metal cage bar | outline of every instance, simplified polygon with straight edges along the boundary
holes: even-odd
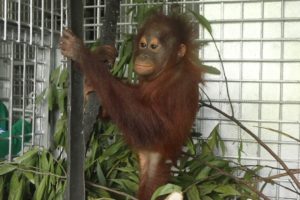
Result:
[[[14,77],[14,58],[14,45],[12,41],[11,43],[11,47],[10,64],[11,69],[10,72],[10,85],[9,100],[9,119],[12,119],[13,113],[13,86],[12,88]],[[9,143],[8,160],[11,161],[12,161],[12,120],[9,120],[9,132],[8,145]]]

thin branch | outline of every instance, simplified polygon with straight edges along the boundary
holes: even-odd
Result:
[[[259,176],[259,175],[255,173],[255,169],[254,171],[248,168],[249,167],[264,167],[277,170],[285,170],[281,168],[270,167],[272,166],[250,165],[242,165],[233,161],[228,161],[236,165],[236,168],[245,172],[253,172],[253,176],[254,176],[258,179],[255,181],[253,181],[253,183],[257,183],[263,181],[267,183],[275,184],[292,192],[298,195],[300,195],[300,193],[296,190],[298,189],[293,190],[273,180],[274,179],[286,176],[288,176],[288,174],[287,173],[283,173],[272,176],[266,177]],[[290,171],[294,174],[300,173],[300,169],[290,169]]]
[[[245,181],[229,173],[228,173],[221,169],[207,162],[205,162],[206,165],[216,170],[220,173],[231,178],[236,181],[236,182],[244,185],[250,189],[252,191],[265,200],[271,200],[261,192],[259,191],[254,187],[249,184]]]
[[[212,102],[208,95],[204,90],[202,87],[199,87],[201,91],[205,96],[209,102],[211,105],[212,103]]]
[[[239,121],[233,116],[231,116],[219,109],[212,105],[210,105],[202,101],[200,102],[202,106],[210,108],[221,114],[235,123],[252,137],[263,147],[272,155],[272,157],[276,159],[281,165],[296,185],[297,185],[298,189],[300,189],[300,183],[285,163],[279,156],[274,153],[272,149],[268,146],[257,136],[246,127]]]
[[[138,200],[138,199],[128,194],[114,189],[99,185],[92,183],[93,182],[86,181],[86,185],[87,184],[94,187],[101,189],[117,194],[133,200]]]
[[[274,179],[281,178],[282,177],[290,175],[289,174],[285,172],[286,173],[282,173],[267,177],[264,177],[264,179]],[[290,173],[295,174],[300,174],[300,169],[290,169],[290,171],[289,169]]]
[[[42,172],[29,169],[27,169],[21,168],[20,166],[17,168],[15,169],[20,171],[27,172],[28,172],[40,175],[47,176],[52,176],[60,179],[64,179],[68,178],[66,176],[62,176],[49,172]]]
[[[216,44],[216,42],[213,35],[210,33],[211,36],[215,47],[217,51],[218,55],[221,65],[221,66],[224,76],[226,87],[227,98],[228,98],[232,114],[231,113],[232,117],[234,117],[234,111],[233,106],[230,95],[229,90],[228,81],[225,70],[224,64],[221,56],[220,51],[218,48]]]
[[[260,128],[274,132],[276,132],[277,133],[285,136],[298,142],[299,144],[300,142],[300,140],[284,132],[274,129],[266,127],[258,126],[253,126],[259,128]]]

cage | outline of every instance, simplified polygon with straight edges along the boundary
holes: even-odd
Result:
[[[204,101],[210,101],[219,109],[231,113],[234,107],[234,116],[251,130],[255,135],[266,143],[292,169],[300,169],[300,147],[299,143],[287,136],[271,130],[273,129],[288,133],[296,139],[300,139],[300,14],[300,0],[205,0],[155,1],[150,0],[143,2],[150,4],[159,4],[163,3],[165,12],[169,12],[171,6],[175,4],[180,6],[183,11],[192,10],[205,16],[211,24],[213,31],[213,38],[203,27],[199,26],[199,40],[208,43],[200,50],[199,55],[205,64],[215,66],[223,72],[220,76],[206,74],[203,92],[207,95],[202,95]],[[36,103],[38,97],[49,84],[49,72],[56,66],[60,65],[61,59],[57,45],[60,33],[64,27],[68,26],[66,19],[67,6],[66,1],[48,0],[0,0],[0,100],[8,110],[7,123],[7,130],[12,130],[14,125],[20,119],[24,121],[21,125],[21,133],[16,136],[9,135],[1,140],[8,142],[5,157],[10,160],[15,156],[20,155],[30,146],[49,147],[51,142],[51,126],[48,122],[48,110],[46,105]],[[194,127],[195,131],[205,138],[217,124],[227,149],[224,157],[250,166],[263,165],[274,167],[273,174],[280,174],[281,165],[270,156],[268,152],[243,130],[219,113],[203,107],[197,115]],[[85,0],[84,5],[84,40],[88,45],[93,43],[100,37],[106,2],[102,0]],[[132,0],[121,0],[120,15],[117,27],[117,41],[121,42],[124,38],[124,33],[135,33],[134,22],[127,11],[142,4]],[[276,179],[284,188],[274,185],[267,185],[264,191],[272,199],[288,199],[299,200],[300,196],[286,189],[294,186],[286,176]],[[12,142],[15,136],[21,140],[20,151],[14,152]],[[24,119],[29,120],[32,130],[27,133]],[[214,45],[215,41],[223,61],[224,69]],[[266,171],[261,171],[260,176],[268,175]],[[228,100],[227,83],[231,100]],[[299,172],[295,177],[300,180]],[[238,150],[243,145],[242,153]]]
[[[10,1],[4,0],[0,2],[1,45],[0,50],[1,59],[0,60],[0,69],[1,73],[0,77],[0,96],[1,102],[9,113],[6,119],[9,126],[3,127],[7,131],[12,130],[21,126],[17,132],[7,134],[8,137],[1,138],[3,141],[3,148],[9,148],[2,156],[10,160],[15,156],[23,154],[26,147],[35,146],[49,146],[48,110],[46,106],[41,104],[37,104],[37,99],[47,87],[49,79],[49,72],[51,68],[56,62],[54,58],[56,50],[53,47],[53,43],[59,32],[60,5],[58,1]],[[20,141],[21,146],[13,147],[13,140]],[[21,124],[17,124],[20,119]],[[15,148],[19,149],[14,152]]]

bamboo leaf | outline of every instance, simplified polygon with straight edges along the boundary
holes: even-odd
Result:
[[[201,180],[207,178],[211,170],[211,168],[207,166],[203,168],[195,178],[197,180]]]
[[[20,178],[20,176],[18,172],[17,172],[13,173],[13,174],[10,180],[10,185],[9,185],[10,187],[8,200],[16,200],[16,192],[20,186],[19,176]]]
[[[52,71],[50,75],[50,80],[51,82],[56,84],[59,78],[60,70],[61,70],[61,66],[57,67],[53,70]]]
[[[240,193],[236,190],[234,186],[230,185],[221,185],[214,189],[215,192],[221,193],[220,196],[220,197],[235,196],[240,196]]]
[[[4,176],[0,176],[0,200],[3,200],[4,196],[4,185],[5,183]]]
[[[47,157],[47,155],[46,151],[43,151],[41,154],[40,165],[41,163],[41,169],[44,171],[48,171],[49,169],[49,165]]]
[[[243,149],[243,141],[241,141],[243,140],[239,141],[238,150],[238,161],[240,164],[241,161]]]
[[[287,133],[274,129],[260,126],[255,126],[259,128],[260,128],[274,132],[275,132],[279,134],[287,137],[300,143],[300,140],[294,137]]]
[[[203,70],[207,73],[216,75],[220,75],[221,74],[220,70],[212,66],[205,65],[201,64],[200,67],[204,69]]]
[[[34,174],[30,172],[23,172],[23,175],[27,178],[30,183],[35,184]]]
[[[138,184],[130,180],[126,179],[112,179],[112,182],[119,184],[121,187],[122,188],[129,191],[133,191],[132,192],[137,190],[138,188]]]
[[[155,200],[156,198],[160,196],[169,194],[173,192],[181,192],[182,190],[183,189],[179,186],[174,184],[167,184],[165,185],[160,187],[156,190],[152,196],[151,200]]]
[[[24,178],[21,178],[21,179],[15,192],[14,200],[19,200],[23,199],[24,192],[25,188],[25,182]]]
[[[57,92],[57,101],[59,110],[61,113],[65,113],[66,111],[65,101],[67,96],[67,90],[65,89],[58,89]]]
[[[195,155],[196,153],[196,149],[193,141],[191,138],[187,140],[189,141],[186,142],[186,146],[188,150],[188,151],[191,155]]]
[[[33,149],[27,152],[23,155],[17,158],[16,157],[16,162],[20,164],[20,163],[25,164],[30,164],[34,161],[36,160],[34,159],[33,159],[37,154],[39,150],[36,148]]]
[[[201,195],[207,195],[212,193],[215,188],[217,188],[217,185],[215,183],[209,182],[205,182],[207,183],[202,184],[201,183],[199,187]]]
[[[199,23],[200,24],[212,35],[212,28],[209,21],[202,15],[193,11],[189,9],[189,10],[194,16]]]
[[[36,191],[35,198],[36,196],[35,200],[42,200],[45,195],[45,190],[48,180],[48,176],[44,176],[41,182],[38,186],[38,187]]]
[[[5,165],[1,165],[0,168],[0,176],[8,173],[16,169],[17,167],[18,166],[7,164],[3,164]]]
[[[62,88],[63,88],[65,87],[67,82],[68,82],[69,70],[68,72],[67,68],[61,68],[58,80],[58,84],[57,85]]]
[[[98,180],[101,185],[106,185],[107,184],[105,176],[101,167],[99,163],[97,163],[97,168],[96,169]]]
[[[119,140],[119,141],[113,144],[106,150],[104,152],[102,156],[104,158],[105,158],[115,155],[117,151],[118,152],[119,151],[122,146],[123,148],[124,143],[123,140]]]
[[[189,200],[194,200],[199,199],[199,200],[201,199],[199,193],[199,191],[196,185],[193,185],[187,192],[187,196]]]
[[[56,103],[57,92],[57,88],[50,84],[48,89],[47,91],[48,107],[49,111],[53,111],[54,108]]]
[[[63,115],[57,120],[56,125],[54,136],[54,141],[56,145],[60,146],[64,146],[65,142],[65,133],[67,128],[66,126],[67,120],[65,116]]]
[[[201,200],[214,200],[210,197],[208,196],[205,196],[201,197]]]

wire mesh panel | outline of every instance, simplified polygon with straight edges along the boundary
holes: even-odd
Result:
[[[213,30],[213,36],[220,51],[228,81],[229,92],[234,111],[234,116],[244,124],[269,146],[277,154],[284,160],[291,169],[300,169],[300,145],[296,141],[276,132],[264,128],[270,128],[288,133],[296,139],[300,138],[300,45],[300,0],[272,0],[268,1],[248,0],[183,0],[181,1],[164,1],[164,9],[167,13],[173,4],[181,5],[183,11],[193,10],[205,16],[211,23]],[[220,123],[219,130],[227,146],[226,158],[237,161],[241,154],[241,163],[248,165],[268,165],[270,169],[260,172],[262,176],[281,173],[281,166],[251,137],[241,129],[223,116],[207,108],[203,108],[199,111],[195,127],[196,131],[206,137],[216,125]],[[105,6],[105,0],[87,0],[85,6],[85,42],[92,43],[99,39]],[[217,107],[230,114],[231,108],[228,98],[223,74],[219,76],[211,75],[205,75],[206,84],[203,88],[212,103]],[[121,4],[118,28],[119,41],[123,39],[123,33],[135,33],[135,28],[129,9],[136,9],[140,4],[136,4],[131,0],[124,0]],[[209,43],[199,51],[200,56],[206,64],[217,67],[222,71],[219,57],[209,33],[200,26],[199,39]],[[269,185],[263,191],[273,199],[300,199],[298,195],[283,188],[275,185]],[[280,184],[289,188],[293,187],[286,177],[276,179]],[[144,1],[149,4],[159,4],[159,1]],[[209,99],[203,95],[204,101]]]
[[[265,127],[286,132],[292,136],[299,139],[300,99],[299,93],[300,89],[300,55],[298,50],[300,46],[300,34],[297,30],[300,26],[300,12],[295,12],[295,8],[300,6],[300,1],[204,1],[199,3],[201,13],[211,21],[215,38],[222,55],[229,86],[230,93],[236,117],[241,121],[269,146],[277,154],[284,160],[291,169],[299,169],[300,163],[300,146],[296,141],[275,132],[266,130]],[[226,157],[237,160],[239,156],[239,148],[243,147],[242,158],[242,163],[249,165],[267,165],[273,167],[272,174],[280,173],[281,166],[252,138],[246,133],[220,115],[207,109],[202,109],[199,114],[198,130],[206,135],[217,124],[221,122],[220,131],[227,144],[227,150]],[[227,96],[223,77],[207,76],[207,85],[205,89],[213,103],[230,114],[230,107]],[[298,195],[277,186],[268,185],[264,192],[275,199],[300,199]],[[203,49],[201,55],[204,60],[211,65],[220,66],[219,59],[212,43]],[[278,180],[281,184],[289,188],[293,187],[287,178],[283,177]],[[209,34],[205,32],[200,36],[205,40],[211,41]],[[268,176],[268,172],[262,171],[261,176]]]
[[[0,141],[1,149],[0,155],[1,159],[6,158],[11,159],[15,156],[22,154],[26,149],[34,145],[41,146],[49,146],[50,142],[48,132],[48,114],[46,105],[36,103],[38,98],[48,85],[50,68],[55,66],[55,60],[53,56],[56,53],[54,48],[60,28],[60,1],[48,0],[0,0],[0,85],[0,101],[7,112],[6,123],[2,130]]]

